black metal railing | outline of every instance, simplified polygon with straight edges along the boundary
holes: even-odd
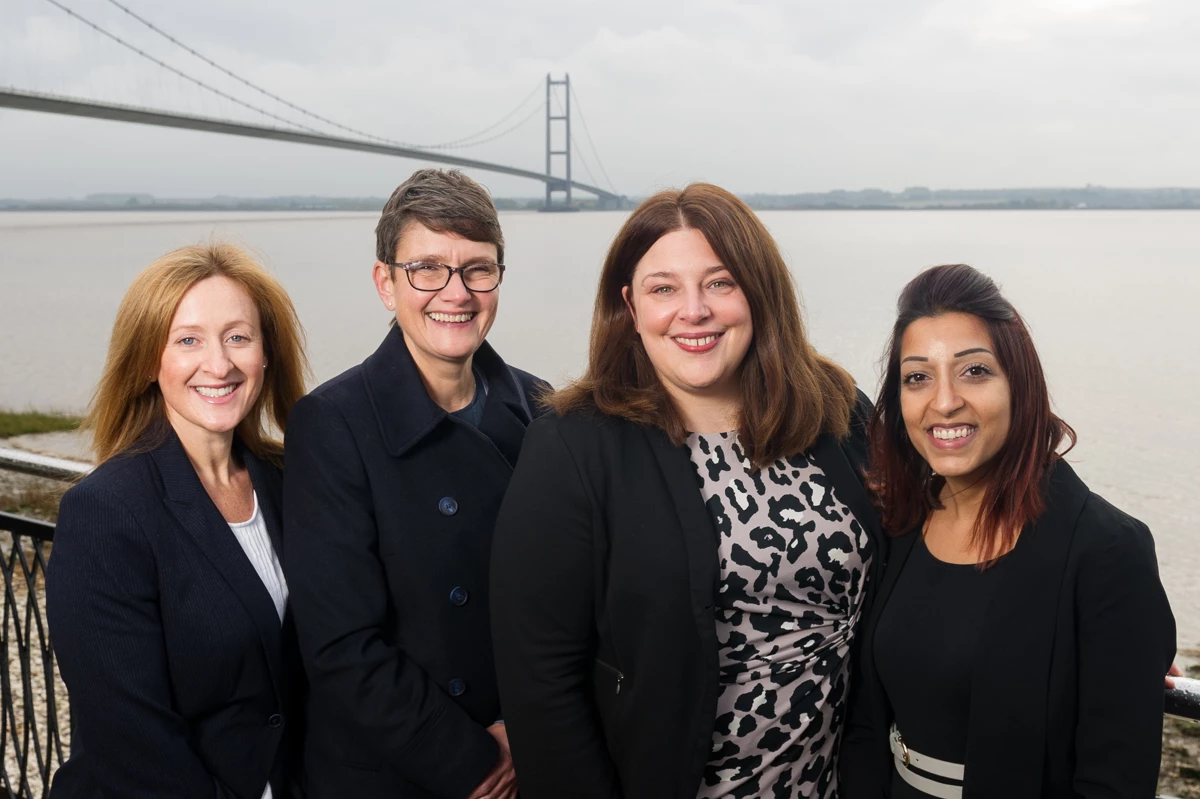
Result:
[[[4,580],[3,612],[0,616],[0,642],[6,651],[6,667],[0,670],[0,751],[5,759],[1,782],[9,797],[24,799],[46,799],[52,774],[65,760],[70,744],[70,715],[66,692],[58,672],[45,616],[45,571],[55,527],[49,523],[0,512],[0,566]]]

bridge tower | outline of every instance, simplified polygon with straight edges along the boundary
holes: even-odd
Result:
[[[563,80],[554,80],[548,72],[546,79],[546,176],[555,177],[556,157],[561,157],[565,172],[565,176],[556,180],[547,181],[544,211],[572,211],[577,209],[572,206],[570,181],[572,181],[571,160],[570,107],[571,94],[570,89],[569,74],[564,74]],[[565,194],[562,205],[555,206],[553,197],[555,193]],[[561,142],[561,149],[555,149],[556,140]],[[562,113],[555,113],[556,104]]]

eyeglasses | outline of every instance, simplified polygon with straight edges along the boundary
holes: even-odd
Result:
[[[442,290],[447,286],[455,273],[460,273],[465,287],[472,292],[490,292],[496,289],[502,281],[505,265],[491,262],[474,263],[458,267],[454,267],[431,261],[414,261],[399,263],[388,263],[391,267],[403,269],[406,273],[410,284],[415,290],[433,292]]]

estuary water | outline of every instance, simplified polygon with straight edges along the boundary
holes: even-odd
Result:
[[[1179,622],[1179,647],[1200,647],[1200,505],[1200,369],[1197,365],[1197,307],[1200,303],[1200,214],[1193,212],[815,211],[762,213],[762,217],[780,243],[803,297],[810,334],[819,349],[846,366],[870,395],[877,388],[877,366],[900,288],[923,267],[946,262],[967,262],[995,277],[1028,321],[1043,359],[1057,409],[1079,432],[1079,444],[1069,459],[1091,488],[1149,525],[1155,535],[1161,571]],[[0,407],[79,411],[85,406],[100,371],[117,305],[134,275],[154,258],[177,246],[216,238],[239,243],[255,253],[290,290],[306,329],[316,381],[330,378],[370,354],[386,332],[388,318],[371,285],[376,213],[0,213]],[[502,213],[508,264],[498,318],[489,340],[512,363],[560,384],[583,369],[595,283],[605,250],[626,213],[541,214]]]

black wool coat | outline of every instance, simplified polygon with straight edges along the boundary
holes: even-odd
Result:
[[[1160,758],[1165,676],[1175,653],[1175,623],[1158,574],[1153,542],[1148,527],[1091,493],[1067,463],[1055,464],[1046,489],[1047,511],[1021,533],[1016,546],[995,569],[1002,569],[983,623],[983,649],[973,671],[963,799],[1091,799],[1146,799],[1155,795]],[[845,799],[880,799],[889,796],[893,764],[886,737],[894,718],[875,665],[873,643],[879,619],[920,533],[916,531],[893,540],[891,558],[862,637],[860,684],[841,754],[841,796]]]
[[[166,426],[164,442],[151,451],[109,459],[64,495],[47,575],[47,611],[54,648],[70,698],[73,733],[70,757],[52,779],[52,799],[163,799],[259,799],[269,778],[276,799],[295,796],[288,774],[297,761],[291,750],[302,732],[303,678],[290,610],[281,625],[273,600],[226,522],[208,496],[175,433]],[[273,546],[282,561],[280,507],[282,482],[279,470],[237,447],[249,472]]]
[[[493,661],[489,616],[488,568],[495,517],[512,474],[540,384],[529,374],[508,367],[486,342],[473,358],[490,387],[479,429],[448,414],[430,399],[398,327],[392,329],[376,352],[363,363],[317,388],[294,407],[287,424],[284,505],[287,571],[304,663],[311,684],[310,725],[304,752],[308,794],[315,799],[418,799],[467,796],[498,760],[498,747],[486,727],[502,718]]]
[[[695,799],[712,744],[719,686],[715,607],[720,573],[718,539],[685,447],[676,447],[662,431],[597,414],[573,413],[561,418],[546,417],[533,423],[497,523],[492,566],[492,609],[497,668],[514,762],[523,799]],[[858,474],[867,454],[864,427],[871,406],[861,394],[850,436],[841,442],[825,433],[809,453],[876,544],[872,573],[881,573],[884,541]]]

